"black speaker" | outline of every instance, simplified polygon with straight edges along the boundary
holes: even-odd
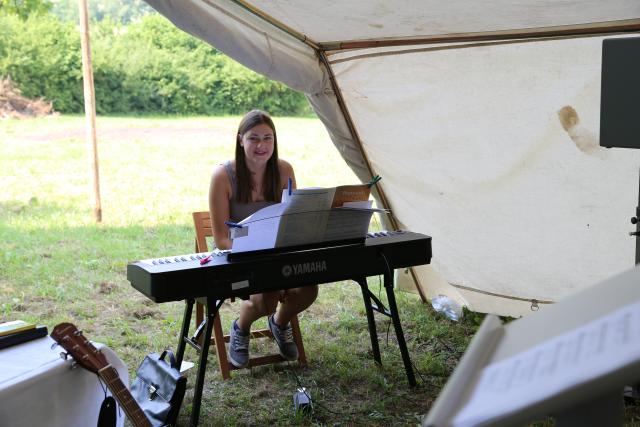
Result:
[[[631,37],[627,38],[603,39],[602,52],[601,96],[600,127],[600,145],[605,147],[635,148],[640,150],[640,37]]]

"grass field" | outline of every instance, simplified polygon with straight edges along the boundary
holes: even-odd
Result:
[[[126,279],[126,264],[137,259],[192,252],[194,235],[190,212],[205,209],[211,168],[233,155],[233,137],[239,118],[99,118],[98,127],[103,222],[97,225],[91,217],[90,183],[83,117],[66,117],[0,122],[0,321],[23,319],[52,327],[62,321],[74,322],[92,340],[103,342],[115,350],[129,368],[130,377],[148,352],[176,348],[183,303],[154,304],[132,288]],[[469,315],[457,324],[435,313],[414,294],[396,293],[411,357],[418,373],[418,387],[409,388],[392,328],[385,317],[377,320],[383,363],[380,367],[373,362],[360,290],[355,284],[343,282],[321,286],[319,300],[300,318],[309,364],[306,368],[283,364],[234,372],[232,381],[221,381],[212,349],[201,411],[201,425],[418,425],[421,415],[426,413],[475,332],[481,316]],[[336,151],[319,121],[314,119],[277,118],[280,156],[294,164],[299,186],[330,186],[357,182]],[[293,416],[292,395],[299,383],[307,387],[315,400],[313,414]],[[195,370],[191,370],[179,423],[186,425],[190,412]],[[228,304],[222,307],[223,325],[228,326],[237,307]],[[369,287],[385,301],[379,278],[371,278]],[[253,345],[252,353],[274,348],[275,343]],[[629,422],[640,419],[635,407],[626,414]],[[185,359],[196,361],[196,354],[189,348]]]

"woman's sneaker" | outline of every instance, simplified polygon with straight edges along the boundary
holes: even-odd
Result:
[[[228,356],[229,362],[237,368],[243,368],[247,366],[249,361],[249,344],[250,334],[241,331],[237,325],[237,319],[233,321],[230,333]]]
[[[268,316],[268,322],[269,328],[279,348],[280,353],[283,358],[288,361],[294,361],[298,359],[298,350],[293,338],[292,328],[289,322],[284,328],[280,328],[275,322],[274,315]]]

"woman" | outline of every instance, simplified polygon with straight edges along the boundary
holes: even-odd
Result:
[[[292,166],[287,162],[278,158],[276,130],[271,117],[263,111],[253,110],[246,114],[240,123],[236,137],[235,159],[217,167],[214,171],[211,181],[209,195],[209,206],[212,217],[212,226],[216,247],[220,249],[230,249],[232,245],[226,221],[238,222],[266,206],[280,202],[282,190],[288,187],[289,178],[295,189],[295,178]],[[251,323],[264,316],[268,316],[268,325],[278,345],[281,355],[287,360],[298,360],[298,351],[293,339],[290,322],[293,317],[308,307],[315,301],[318,291],[317,286],[309,286],[282,291],[251,295],[249,299],[242,301],[239,318],[232,323],[230,335],[229,360],[236,367],[246,367],[249,360],[249,339]]]

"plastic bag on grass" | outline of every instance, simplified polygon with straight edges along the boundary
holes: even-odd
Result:
[[[463,311],[462,306],[452,299],[444,295],[438,295],[431,300],[431,304],[436,311],[442,313],[447,317],[452,320],[457,321],[463,317]]]

